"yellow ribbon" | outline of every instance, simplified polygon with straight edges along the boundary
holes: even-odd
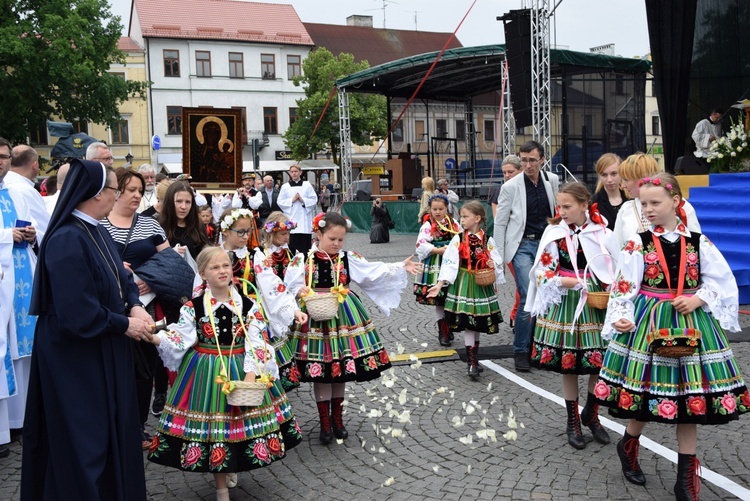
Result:
[[[339,303],[344,303],[345,300],[350,290],[342,285],[338,285],[331,288],[331,293],[335,294],[337,297]]]

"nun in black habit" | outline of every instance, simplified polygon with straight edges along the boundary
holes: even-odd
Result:
[[[109,213],[118,194],[115,173],[98,162],[73,160],[39,253],[30,312],[39,316],[35,334],[23,440],[21,500],[146,500],[146,495],[140,424],[137,412],[133,353],[130,338],[150,340],[153,322],[138,301],[138,290],[130,274],[124,268],[115,245],[107,231],[100,228],[97,221]]]

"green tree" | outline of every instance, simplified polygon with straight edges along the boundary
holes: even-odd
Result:
[[[112,63],[125,63],[125,54],[116,47],[122,28],[119,17],[112,15],[107,0],[0,0],[0,117],[0,135],[12,141],[23,141],[31,128],[55,114],[69,120],[82,120],[110,124],[120,119],[118,104],[127,99],[130,94],[143,93],[146,83],[129,81],[106,72]]]
[[[334,162],[338,163],[340,141],[339,134],[338,95],[335,94],[314,136],[310,137],[337,79],[370,67],[367,61],[356,63],[352,54],[343,53],[336,57],[325,48],[319,48],[309,54],[303,63],[303,74],[293,80],[296,85],[305,87],[305,98],[297,100],[298,110],[297,119],[285,133],[284,139],[294,158],[300,160],[307,158],[314,153],[330,148],[334,158]],[[387,114],[385,97],[372,94],[351,94],[349,98],[351,133],[352,142],[358,145],[372,144],[373,138],[383,137],[387,132]]]

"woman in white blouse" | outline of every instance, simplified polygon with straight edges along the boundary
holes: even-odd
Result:
[[[644,232],[651,226],[643,214],[641,204],[638,198],[639,192],[638,180],[653,175],[662,170],[654,158],[644,153],[636,153],[626,158],[619,166],[619,175],[622,180],[622,184],[630,199],[624,203],[617,214],[614,231],[617,242],[621,246],[635,234]],[[687,218],[687,226],[690,231],[697,232],[701,230],[694,208],[685,200],[684,208]]]

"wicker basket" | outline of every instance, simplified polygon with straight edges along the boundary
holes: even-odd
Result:
[[[587,291],[586,303],[589,307],[597,309],[605,309],[606,311],[610,295],[609,291]],[[584,269],[583,280],[585,281],[589,271],[591,262],[597,258],[603,256],[610,256],[603,252],[592,257],[587,263]]]
[[[607,309],[610,293],[606,291],[602,291],[600,292],[588,292],[586,300],[587,305],[593,308],[598,309]]]
[[[269,383],[257,382],[233,381],[235,388],[227,396],[227,402],[233,406],[258,406],[263,402],[266,392],[269,387]]]
[[[337,317],[339,309],[339,304],[337,295],[333,293],[318,293],[305,297],[304,300],[307,314],[315,321],[327,321]]]
[[[700,347],[702,335],[701,331],[694,328],[692,317],[686,316],[688,327],[684,328],[671,328],[655,329],[655,322],[656,310],[659,305],[669,301],[663,300],[656,303],[652,309],[650,315],[649,331],[646,339],[650,351],[659,356],[669,358],[679,358],[694,355],[697,349]]]
[[[476,285],[481,286],[486,286],[491,285],[495,283],[495,272],[494,268],[482,268],[484,269],[471,270],[472,275],[473,274]]]

